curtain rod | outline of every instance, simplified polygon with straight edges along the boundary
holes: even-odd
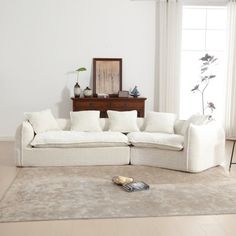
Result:
[[[212,3],[213,4],[222,3],[226,3],[230,1],[228,0],[182,0],[182,2],[192,3],[196,3],[196,4],[200,2],[203,3],[208,4]],[[168,3],[168,0],[129,0],[132,1],[167,1]],[[175,0],[177,1],[179,0]]]
[[[204,5],[211,6],[224,6],[230,1],[228,0],[182,0],[183,4],[185,5],[189,5],[204,6]],[[141,1],[152,2],[150,1],[154,2],[169,1],[167,0],[129,0],[132,1]]]

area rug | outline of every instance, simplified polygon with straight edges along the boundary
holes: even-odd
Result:
[[[219,167],[208,170],[198,174],[192,174],[151,167],[137,166],[99,166],[97,167],[67,167],[33,168],[22,168],[11,186],[0,203],[0,222],[35,221],[70,219],[114,218],[141,217],[172,216],[218,214],[236,214],[236,179],[229,177],[225,171]],[[136,181],[144,181],[150,185],[150,190],[139,192],[127,193],[110,181],[114,175],[132,176]]]

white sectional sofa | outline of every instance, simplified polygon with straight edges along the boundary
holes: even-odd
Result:
[[[224,130],[214,121],[208,123],[203,125],[196,125],[190,124],[185,133],[181,133],[186,121],[176,120],[174,127],[174,134],[153,133],[143,132],[144,118],[136,118],[140,132],[132,132],[127,135],[117,132],[108,131],[108,119],[104,118],[100,118],[100,124],[103,132],[76,132],[70,131],[70,120],[62,119],[56,119],[62,131],[50,131],[40,134],[35,135],[33,128],[28,121],[24,121],[18,128],[16,134],[16,162],[18,167],[41,166],[69,166],[104,165],[142,165],[153,166],[189,172],[199,172],[215,166],[224,164],[225,160],[224,148],[225,144]]]

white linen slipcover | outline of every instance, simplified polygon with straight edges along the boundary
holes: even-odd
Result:
[[[21,158],[17,158],[17,166],[27,167],[50,166],[76,166],[109,165],[128,165],[130,162],[130,150],[129,146],[118,146],[116,147],[93,147],[59,148],[31,148],[27,147],[23,150]]]
[[[71,130],[74,131],[97,132],[101,132],[102,130],[101,126],[100,125],[100,111],[94,110],[86,110],[84,111],[80,111],[70,112],[71,124]]]
[[[135,131],[139,131],[139,130],[137,122],[137,110],[127,111],[117,111],[109,110],[108,109],[107,114],[109,118],[109,130],[112,131],[116,131],[126,133]]]
[[[130,146],[117,146],[117,145],[106,147],[77,147],[59,148],[55,147],[45,148],[34,148],[30,145],[35,135],[32,125],[28,121],[24,121],[18,128],[16,133],[15,142],[16,165],[21,167],[30,166],[72,166],[95,165],[126,165],[130,163],[134,165],[147,165],[160,167],[190,172],[199,172],[218,165],[223,165],[225,162],[225,155],[224,151],[225,143],[225,137],[223,128],[217,122],[213,121],[207,124],[201,125],[196,125],[190,124],[184,135],[184,149],[180,151],[168,150],[158,148]],[[61,129],[66,130],[70,130],[70,121],[65,119],[56,119]],[[180,134],[185,121],[176,120],[174,129],[176,135]],[[103,131],[108,130],[108,119],[101,118],[100,123]],[[138,118],[138,127],[143,131],[144,118]]]
[[[172,113],[160,112],[149,112],[145,120],[145,130],[143,131],[150,132],[161,133],[165,133],[174,134],[174,126],[176,118],[176,114]]]
[[[184,141],[184,137],[180,135],[175,134],[161,133],[140,132],[139,132],[132,132],[127,135],[128,138],[131,144],[137,147],[147,147],[163,149],[179,151],[183,149]]]
[[[71,128],[71,123],[70,119],[66,119],[61,118],[57,119],[57,120],[59,127],[63,130],[70,130]],[[109,129],[109,119],[107,118],[100,118],[100,125],[103,131],[108,131]],[[137,124],[140,131],[143,131],[144,129],[144,120],[146,119],[138,117],[137,120]],[[176,134],[177,132],[178,134],[180,129],[181,131],[183,124],[184,120],[180,120],[175,123]]]
[[[38,133],[42,133],[48,131],[56,130],[60,130],[58,123],[56,119],[53,115],[50,109],[48,109],[38,112],[28,112],[24,113],[25,118],[30,122],[34,129],[34,132],[38,134]]]
[[[78,166],[101,165],[126,165],[130,163],[130,150],[129,146],[98,147],[62,148],[33,148],[31,145],[35,135],[32,125],[27,121],[23,121],[21,125],[17,129],[15,137],[15,150],[16,166],[23,167],[53,166]],[[57,119],[60,128],[68,131],[70,128],[70,120],[66,119]],[[107,128],[108,123],[107,119],[100,119],[103,129]]]
[[[41,133],[36,135],[31,143],[32,148],[33,147],[86,147],[119,146],[126,146],[129,144],[127,136],[119,132],[110,132],[106,131],[102,132],[89,132],[67,131],[48,131],[50,132]]]
[[[184,137],[184,148],[182,151],[178,151],[164,150],[156,148],[152,148],[136,147],[131,148],[131,165],[143,165],[160,167],[165,168],[190,172],[195,173],[200,172],[212,167],[219,165],[225,166],[226,162],[225,153],[225,136],[223,128],[216,122],[213,121],[209,123],[204,125],[196,125],[190,124],[186,133]]]

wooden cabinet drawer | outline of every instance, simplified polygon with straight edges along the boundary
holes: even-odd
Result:
[[[127,106],[127,108],[132,109],[142,109],[144,107],[144,103],[128,103]]]
[[[140,117],[144,117],[144,113],[145,103],[146,98],[103,98],[105,99],[97,98],[72,98],[73,102],[73,111],[94,110],[99,110],[100,112],[100,117],[107,117],[107,110],[127,111],[132,110],[137,110],[138,112],[138,116]]]
[[[108,103],[106,103],[89,101],[87,102],[74,102],[73,107],[73,109],[75,109],[79,111],[80,110],[101,110],[105,109],[106,110],[108,106]]]
[[[118,101],[110,103],[110,109],[113,110],[122,110],[122,109],[126,110],[128,107],[128,106],[127,102],[123,101]]]
[[[89,109],[94,109],[98,110],[107,109],[108,105],[108,102],[102,102],[100,101],[96,102],[93,101],[89,102],[86,104]]]

